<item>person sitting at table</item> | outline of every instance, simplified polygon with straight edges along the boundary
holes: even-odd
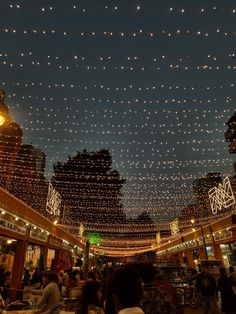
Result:
[[[51,272],[46,272],[42,274],[43,282],[45,286],[46,287],[42,290],[30,289],[28,290],[33,294],[39,294],[42,296],[38,299],[37,304],[37,308],[41,308],[41,313],[48,314],[59,314],[60,310],[60,292],[57,283],[58,278],[57,275]]]

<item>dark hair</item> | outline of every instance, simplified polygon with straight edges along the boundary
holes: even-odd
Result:
[[[78,314],[87,314],[88,312],[88,308],[89,304],[93,304],[97,306],[100,306],[100,303],[98,299],[97,294],[100,289],[100,284],[99,282],[94,280],[90,280],[85,283],[82,289],[82,293],[80,307]]]
[[[88,274],[88,278],[94,280],[96,280],[95,273],[92,271],[91,270]]]
[[[58,282],[58,276],[53,272],[43,272],[42,275],[43,278],[46,278],[50,281]]]
[[[234,272],[234,267],[232,266],[229,267],[229,272],[232,273]]]
[[[115,273],[112,279],[112,291],[116,296],[120,303],[122,307],[123,308],[130,307],[134,307],[139,305],[139,302],[142,296],[142,291],[143,293],[141,280],[138,274],[134,269],[129,268],[125,268],[116,272]]]
[[[226,275],[226,271],[224,267],[220,267],[219,271],[221,275]]]
[[[152,263],[143,263],[140,268],[140,275],[144,283],[150,283],[154,281],[157,273],[155,268]]]

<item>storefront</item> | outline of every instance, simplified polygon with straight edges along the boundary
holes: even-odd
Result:
[[[6,271],[10,271],[12,274],[12,271],[14,260],[16,248],[18,242],[17,240],[10,237],[0,236],[0,267],[4,269]]]
[[[32,272],[36,267],[39,267],[40,255],[41,249],[40,251],[40,246],[31,244],[33,245],[28,245],[26,251],[25,264],[25,268],[30,270],[28,271]]]
[[[224,244],[220,244],[220,248],[222,253],[223,261],[224,266],[227,267],[231,266],[236,266],[236,243],[222,243]]]
[[[53,268],[53,262],[55,259],[55,252],[57,252],[53,249],[48,249],[47,259],[46,264],[46,268],[49,269]]]
[[[63,264],[68,268],[72,266],[72,249],[74,246],[81,247],[81,243],[70,234],[57,226],[53,222],[41,215],[23,202],[19,200],[0,187],[0,266],[7,270],[11,271],[13,280],[11,285],[12,291],[16,291],[22,287],[22,282],[24,267],[32,272],[35,268],[44,269]],[[11,299],[14,300],[16,296],[13,292]]]
[[[180,256],[180,263],[186,262],[194,267],[201,261],[205,259],[214,260],[222,260],[225,267],[236,266],[236,226],[230,214],[229,216],[211,224],[200,227],[191,232],[185,233],[175,237],[173,241],[166,242],[159,246],[156,253],[157,259],[162,259],[171,260],[177,256]]]

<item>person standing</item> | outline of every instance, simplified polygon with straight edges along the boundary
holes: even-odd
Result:
[[[235,267],[231,266],[229,268],[229,274],[230,272],[229,278],[232,289],[236,297],[236,274],[234,270],[234,268]]]
[[[11,282],[11,273],[10,271],[6,271],[4,274],[3,278],[3,282],[2,293],[1,292],[2,296],[2,297],[5,301],[8,300],[8,294]]]
[[[155,268],[152,263],[142,263],[140,269],[140,275],[143,282],[143,287],[144,293],[141,302],[141,308],[144,310],[145,314],[175,314],[179,313],[177,306],[176,295],[173,287],[164,278],[164,276],[160,276],[160,271],[157,278],[157,272]]]
[[[104,314],[104,312],[101,306],[101,297],[100,284],[98,281],[94,280],[88,280],[84,285],[82,289],[82,293],[80,301],[80,305],[77,314]]]
[[[137,272],[130,268],[125,268],[115,272],[111,280],[108,291],[109,296],[106,300],[105,305],[105,313],[114,314],[144,314],[144,313],[140,306],[140,301],[142,297],[143,292],[141,280]]]
[[[221,308],[223,313],[231,314],[236,313],[236,296],[235,296],[231,286],[230,280],[227,276],[226,271],[224,267],[222,267],[219,269],[220,273],[220,277],[218,280],[218,291],[220,292],[221,296]]]
[[[200,297],[202,305],[204,312],[204,314],[208,314],[209,313],[214,314],[217,312],[216,307],[217,309],[216,300],[218,296],[217,293],[217,288],[216,281],[212,274],[210,274],[209,269],[210,268],[206,265],[202,267],[202,272],[196,276],[196,286],[197,290],[200,295]]]

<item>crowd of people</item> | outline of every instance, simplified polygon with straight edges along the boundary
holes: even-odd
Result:
[[[202,269],[201,273],[196,276],[196,287],[201,299],[202,306],[204,314],[212,313],[211,314],[217,313],[217,303],[220,297],[220,305],[222,312],[228,314],[232,314],[236,313],[236,274],[232,266],[229,267],[229,277],[224,267],[220,267],[219,271],[220,275],[218,280],[216,281],[215,277],[209,272],[209,267],[205,265]]]
[[[43,313],[48,314],[59,314],[62,301],[62,297],[65,300],[70,298],[70,292],[73,287],[77,287],[81,292],[77,300],[75,311],[79,314],[181,314],[182,310],[178,303],[176,292],[172,286],[166,279],[162,271],[158,271],[151,263],[141,263],[137,264],[128,264],[118,269],[107,268],[101,271],[94,270],[89,272],[74,270],[67,270],[63,272],[43,271],[35,270],[32,277],[26,268],[21,286],[24,291],[24,295]],[[233,267],[229,267],[229,273],[228,277],[225,268],[221,267],[219,270],[220,276],[218,280],[209,272],[209,268],[205,266],[202,271],[195,274],[192,279],[196,282],[196,287],[200,297],[204,314],[211,313],[217,313],[217,301],[220,296],[221,302],[221,308],[223,313],[232,314],[236,313],[236,275]],[[6,292],[10,285],[9,278],[10,274],[5,272],[0,275],[2,291],[1,293],[3,298],[7,298]]]

